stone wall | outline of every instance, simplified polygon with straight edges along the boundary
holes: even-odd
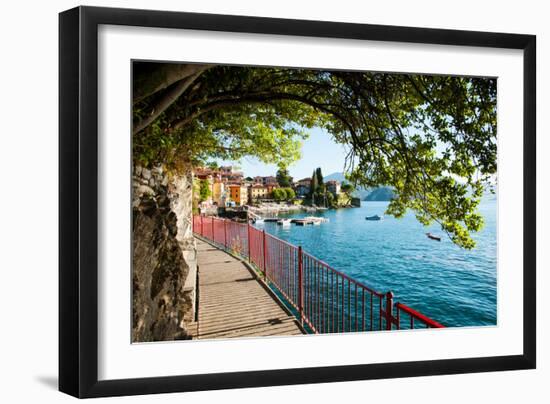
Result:
[[[160,166],[150,170],[136,165],[133,178],[133,321],[132,338],[134,342],[162,341],[191,338],[193,333],[191,324],[194,320],[196,284],[196,256],[195,245],[192,233],[192,175],[191,170],[184,176],[172,177],[166,174]]]

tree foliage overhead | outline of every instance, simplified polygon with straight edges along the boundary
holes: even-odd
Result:
[[[436,220],[457,245],[471,249],[475,244],[470,233],[480,230],[483,220],[476,210],[484,188],[495,180],[497,167],[496,148],[496,79],[482,78],[276,68],[134,63],[134,158],[144,164],[184,162],[194,164],[213,158],[236,160],[248,155],[256,156],[263,162],[287,165],[300,157],[300,142],[306,137],[308,128],[319,127],[328,131],[338,143],[350,145],[346,165],[349,178],[357,185],[368,187],[389,186],[396,192],[387,212],[401,218],[409,208],[414,211],[419,221],[427,225]]]

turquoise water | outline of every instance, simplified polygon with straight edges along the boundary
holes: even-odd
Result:
[[[361,208],[332,210],[315,215],[327,217],[330,221],[319,226],[292,226],[284,228],[273,223],[263,224],[266,231],[303,248],[306,251],[341,271],[381,292],[392,291],[395,296],[395,302],[399,301],[448,326],[475,326],[496,324],[496,289],[497,285],[496,270],[497,255],[496,234],[496,200],[480,204],[480,212],[485,218],[485,227],[473,237],[477,242],[476,249],[469,251],[459,248],[448,239],[437,225],[425,228],[410,213],[400,220],[387,215],[382,221],[365,221],[366,216],[384,213],[388,202],[364,202]],[[426,231],[442,236],[442,242],[432,241],[426,237]],[[301,213],[287,216],[292,217],[312,216]]]

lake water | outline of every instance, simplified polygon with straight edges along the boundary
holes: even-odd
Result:
[[[448,326],[496,325],[497,252],[496,237],[496,200],[481,203],[479,209],[485,220],[485,227],[473,237],[478,245],[470,251],[459,248],[450,241],[437,225],[423,227],[411,213],[399,220],[387,215],[382,221],[367,221],[364,217],[376,214],[383,215],[388,202],[363,202],[361,208],[331,210],[316,214],[331,220],[318,226],[292,226],[284,228],[273,223],[263,224],[266,231],[282,239],[301,246],[306,251],[352,277],[381,292],[393,291],[396,302],[401,302]],[[426,231],[443,237],[441,242],[427,239]],[[312,216],[310,214],[301,213],[287,216],[292,217]]]

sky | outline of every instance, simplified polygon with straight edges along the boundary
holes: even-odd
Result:
[[[301,151],[302,155],[301,159],[288,167],[289,173],[295,180],[297,180],[311,176],[314,169],[320,166],[324,176],[337,172],[344,172],[344,167],[346,154],[346,149],[343,145],[335,143],[329,133],[323,129],[319,128],[314,128],[309,131],[310,136],[303,143]],[[275,175],[278,168],[275,164],[265,164],[253,157],[246,157],[238,161],[217,161],[221,165],[239,165],[245,176],[264,176]]]

